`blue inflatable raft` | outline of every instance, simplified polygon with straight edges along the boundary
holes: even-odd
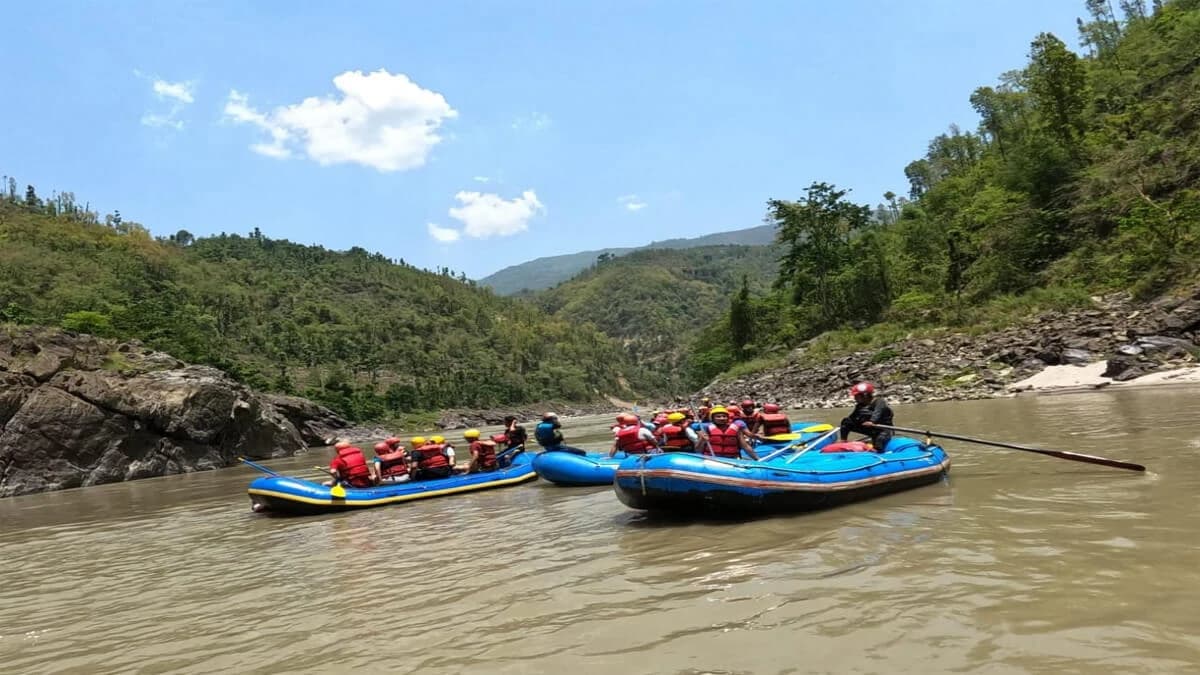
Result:
[[[279,475],[264,476],[256,479],[250,484],[248,491],[254,512],[308,514],[371,507],[509,486],[537,479],[532,466],[532,457],[524,452],[514,457],[510,466],[493,472],[470,474],[459,474],[440,479],[401,482],[366,488],[345,487],[345,498],[331,496],[331,488],[316,482]]]
[[[620,452],[615,456],[610,458],[607,453],[589,453],[581,455],[560,451],[549,450],[538,454],[533,461],[533,468],[541,478],[561,486],[603,486],[612,485],[619,465],[629,456]],[[821,425],[811,422],[792,423],[794,438],[762,444],[755,450],[761,455],[786,446],[798,440],[801,443],[814,440],[822,436],[821,432],[831,428],[827,425]],[[818,431],[799,433],[804,429],[815,429]]]
[[[614,489],[619,499],[629,507],[640,510],[702,513],[707,511],[728,512],[767,512],[815,510],[935,483],[948,473],[951,460],[941,447],[906,438],[893,438],[882,453],[855,451],[832,451],[844,444],[833,445],[799,454],[787,452],[766,462],[724,459],[681,453],[672,453],[627,458],[617,468]]]

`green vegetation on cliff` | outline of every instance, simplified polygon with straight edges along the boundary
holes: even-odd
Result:
[[[697,384],[742,360],[774,355],[823,332],[875,324],[904,328],[978,323],[1017,306],[1087,300],[1082,290],[1127,289],[1146,297],[1196,274],[1200,228],[1200,0],[1157,1],[1121,0],[1119,18],[1105,0],[1086,0],[1090,21],[1079,21],[1080,38],[1088,53],[1077,56],[1056,36],[1044,32],[1031,42],[1027,67],[1002,75],[997,85],[977,88],[969,97],[982,122],[974,132],[952,128],[931,141],[926,155],[905,167],[910,198],[885,195],[888,203],[875,209],[853,203],[843,189],[816,182],[797,200],[771,199],[767,216],[780,227],[781,265],[775,290],[737,308],[744,320],[716,326],[702,335],[690,360],[690,375]]]
[[[629,395],[629,384],[647,384],[616,342],[592,329],[550,317],[526,303],[497,296],[449,273],[430,273],[357,248],[342,253],[268,238],[255,231],[249,236],[225,235],[197,239],[185,231],[158,241],[141,226],[110,215],[102,225],[94,214],[77,206],[69,193],[43,201],[31,187],[22,196],[8,179],[0,203],[0,321],[53,326],[125,339],[135,338],[184,360],[218,366],[257,388],[307,395],[354,419],[376,419],[402,412],[460,406],[487,407],[551,399],[589,401],[603,394]]]
[[[710,246],[701,248],[641,250],[622,257],[603,257],[593,267],[556,287],[531,296],[531,300],[549,313],[572,322],[589,322],[608,335],[621,340],[629,354],[637,363],[655,370],[663,383],[676,390],[684,385],[680,365],[685,346],[698,332],[710,323],[721,320],[745,279],[748,292],[766,292],[776,274],[777,258],[774,247],[758,246]]]

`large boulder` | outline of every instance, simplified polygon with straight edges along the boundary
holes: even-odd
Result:
[[[302,399],[259,395],[213,367],[187,366],[169,356],[132,343],[121,344],[54,331],[0,331],[0,497],[216,468],[235,464],[238,457],[263,458],[283,456],[324,443],[328,429],[347,427],[347,422],[325,408]]]

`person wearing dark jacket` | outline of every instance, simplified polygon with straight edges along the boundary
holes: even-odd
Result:
[[[527,440],[527,432],[524,426],[518,424],[515,416],[509,415],[504,418],[505,431],[504,432],[507,438],[509,448],[520,446],[524,446]]]
[[[560,423],[557,414],[552,412],[548,412],[543,415],[542,420],[535,428],[534,432],[535,440],[547,451],[564,451],[579,455],[586,455],[585,451],[565,445]]]
[[[890,426],[894,425],[893,412],[884,399],[876,396],[874,386],[869,382],[859,382],[851,388],[850,393],[855,402],[855,407],[848,417],[841,420],[840,433],[840,441],[846,441],[851,432],[861,433],[869,437],[872,446],[876,452],[883,452],[893,435],[892,430],[875,427],[879,424]]]

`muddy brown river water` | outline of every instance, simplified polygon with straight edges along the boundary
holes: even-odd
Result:
[[[729,522],[664,520],[629,510],[606,488],[558,488],[544,482],[345,514],[283,519],[251,514],[245,486],[258,474],[246,467],[0,500],[0,672],[275,673],[287,672],[496,673],[1198,673],[1200,662],[1200,389],[1163,389],[898,406],[897,424],[1128,459],[1150,467],[1145,475],[1007,450],[947,442],[954,464],[945,483],[818,513]],[[609,417],[567,421],[567,440],[594,450],[604,447]],[[267,463],[284,473],[303,473],[328,455],[315,450],[305,456]],[[842,411],[791,412],[792,418],[836,423]]]

